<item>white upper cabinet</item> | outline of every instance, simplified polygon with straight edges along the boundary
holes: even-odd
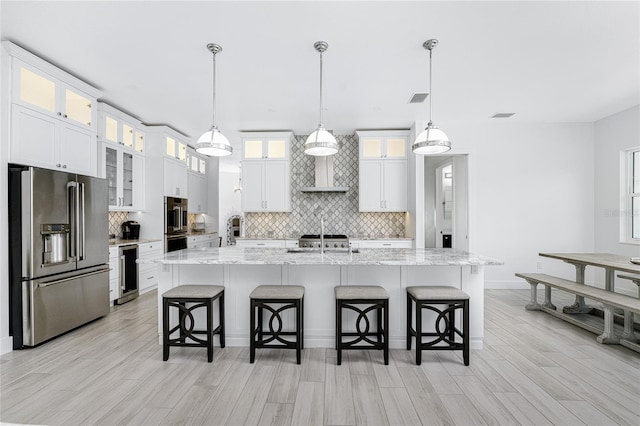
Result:
[[[147,178],[152,179],[162,179],[164,190],[164,196],[168,196],[184,198],[188,198],[187,167],[187,137],[167,126],[146,126],[146,146],[145,163],[147,168],[151,165],[150,171],[151,175],[147,174]]]
[[[408,131],[358,131],[359,145],[359,212],[384,212],[407,211],[407,157]]]
[[[247,212],[284,212],[291,211],[290,176],[290,145],[293,134],[289,132],[258,132],[254,133],[245,133],[242,140],[242,181],[243,185],[242,198],[242,211]]]
[[[145,206],[144,189],[145,169],[144,158],[141,154],[127,150],[122,147],[103,142],[101,146],[101,156],[104,174],[101,176],[107,179],[108,183],[108,205],[110,211],[135,211],[144,210]]]
[[[208,185],[206,175],[206,157],[199,154],[189,147],[187,150],[187,177],[188,209],[189,213],[208,213]]]
[[[260,160],[289,160],[289,151],[291,132],[281,133],[279,132],[271,135],[263,134],[254,134],[253,136],[243,137],[242,144],[243,150],[242,155],[242,159],[247,161]]]
[[[99,123],[98,130],[99,139],[104,142],[119,145],[127,149],[140,153],[144,153],[145,143],[145,134],[144,125],[138,120],[128,115],[105,103],[98,102],[98,119]]]
[[[3,56],[11,72],[11,107],[9,153],[10,162],[93,176],[98,176],[97,107],[97,98],[101,96],[101,92],[78,79],[10,42],[2,42]]]
[[[57,117],[68,123],[95,130],[96,126],[96,97],[84,92],[80,89],[49,74],[19,59],[14,59],[12,68],[13,84],[13,103],[21,105],[52,116]]]
[[[185,163],[187,162],[187,143],[182,140],[169,135],[167,135],[164,140],[165,144],[165,155],[170,158],[176,159]]]

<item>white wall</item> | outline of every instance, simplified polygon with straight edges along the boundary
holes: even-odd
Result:
[[[227,242],[227,237],[226,233],[227,225],[226,223],[229,216],[234,215],[241,214],[241,191],[234,192],[234,188],[238,185],[240,171],[235,172],[221,171],[219,174],[219,235],[222,236],[222,246],[226,246]]]
[[[486,288],[527,288],[528,286],[513,276],[517,272],[537,271],[537,262],[541,261],[543,272],[575,279],[575,272],[571,266],[555,261],[540,258],[537,253],[545,251],[562,251],[569,252],[594,250],[594,191],[594,127],[592,123],[564,124],[520,124],[497,121],[478,125],[449,125],[438,123],[452,140],[453,148],[448,154],[469,154],[469,248],[471,252],[500,259],[505,265],[485,268]]]
[[[640,256],[640,245],[623,244],[619,242],[621,216],[631,212],[620,212],[620,151],[640,145],[640,105],[602,119],[595,123],[595,215],[595,251],[620,254],[631,256]],[[631,294],[637,294],[637,287],[629,281],[616,280],[616,288],[620,291],[625,291]]]
[[[9,102],[10,85],[9,72],[9,62],[7,54],[5,50],[1,48],[0,55],[0,143],[0,200],[4,201],[8,200],[8,175],[9,143],[9,128],[8,124],[10,103]],[[7,244],[8,238],[8,210],[5,203],[0,203],[3,207],[0,210],[0,354],[8,352],[12,350],[12,339],[9,335],[9,289],[8,248]]]

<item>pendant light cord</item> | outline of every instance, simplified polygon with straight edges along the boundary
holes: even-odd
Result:
[[[320,105],[320,120],[319,127],[323,127],[323,52],[320,52],[320,101],[319,99]]]
[[[432,54],[433,50],[429,48],[429,93],[429,109],[430,113],[428,126],[432,126],[432,97],[433,99],[432,90]]]
[[[215,124],[216,102],[216,53],[213,53],[213,75],[212,73],[213,79],[212,77],[213,85],[213,99],[212,118],[212,130],[216,128]]]

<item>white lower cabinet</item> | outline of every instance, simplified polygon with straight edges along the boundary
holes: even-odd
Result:
[[[110,302],[112,302],[119,297],[119,288],[120,282],[119,267],[120,263],[119,258],[119,246],[109,247],[109,269],[110,267],[109,276],[109,298]]]
[[[158,265],[154,264],[139,264],[139,292],[143,293],[158,286]],[[158,242],[144,243],[138,245],[138,255],[139,259],[148,259],[160,257],[163,253],[163,243],[159,241]]]
[[[236,247],[255,248],[285,248],[286,246],[285,240],[267,239],[236,239]]]
[[[350,241],[352,248],[412,248],[413,244],[412,240],[408,239],[388,240],[365,240],[351,239]]]
[[[209,248],[218,247],[218,238],[217,234],[207,234],[205,235],[190,235],[187,240],[188,248],[191,249]]]

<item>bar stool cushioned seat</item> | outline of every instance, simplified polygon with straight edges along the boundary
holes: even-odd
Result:
[[[301,350],[303,350],[304,308],[304,287],[295,285],[260,285],[254,289],[250,295],[250,363],[254,362],[256,348],[283,348],[296,350],[296,363],[301,364]],[[295,309],[295,331],[283,331],[283,320],[280,313],[289,309]],[[264,331],[264,310],[268,310],[271,314],[267,321],[269,329]],[[287,340],[282,336],[295,336],[295,341]],[[273,304],[283,304],[279,307],[274,307]],[[278,323],[274,327],[274,322]],[[275,341],[281,343],[273,343]]]
[[[342,355],[342,350],[384,350],[384,364],[388,366],[389,354],[388,327],[389,321],[388,304],[389,294],[382,286],[335,286],[336,310],[336,335],[337,365],[341,365]],[[344,308],[356,312],[358,316],[355,322],[356,332],[343,332],[342,312]],[[377,316],[375,330],[370,330],[371,322],[366,314],[375,310]],[[343,336],[355,336],[353,340],[343,342]],[[363,310],[355,305],[368,305]],[[375,341],[369,338],[375,336]],[[366,344],[358,344],[362,342]]]
[[[208,363],[213,361],[213,338],[216,333],[220,336],[220,347],[225,348],[224,313],[224,287],[215,285],[181,285],[162,293],[163,303],[163,360],[168,361],[170,346],[195,347],[207,347]],[[194,330],[195,322],[193,315],[194,310],[203,307],[206,311],[206,328],[202,330]],[[169,311],[170,307],[178,308],[178,324],[170,330],[169,321]],[[213,303],[217,298],[219,302],[219,325],[213,329]],[[171,338],[172,333],[179,331],[178,337]],[[203,340],[195,335],[205,335]]]
[[[407,294],[407,350],[411,350],[412,336],[416,336],[416,364],[421,365],[421,350],[463,350],[464,365],[469,365],[469,295],[455,287],[445,286],[413,286],[406,288]],[[435,331],[423,332],[422,327],[422,312],[423,308],[437,313],[434,325]],[[463,326],[461,330],[455,327],[455,316],[456,310],[461,310]],[[412,310],[412,302],[416,305],[415,330],[412,326],[413,317]],[[432,341],[425,342],[421,339],[425,337],[435,337]],[[437,305],[446,305],[445,309],[437,309]],[[456,340],[456,335],[461,338],[462,342]],[[445,344],[438,345],[441,341]]]

